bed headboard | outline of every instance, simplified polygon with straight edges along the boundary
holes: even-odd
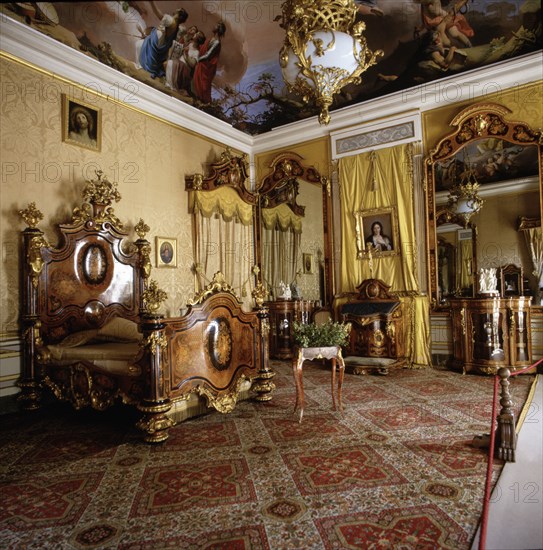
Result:
[[[57,342],[69,334],[83,330],[101,327],[114,317],[120,317],[137,322],[143,307],[142,296],[150,270],[150,243],[143,238],[148,229],[141,219],[135,228],[141,238],[134,242],[127,242],[127,235],[110,204],[121,199],[115,183],[110,183],[101,171],[96,171],[96,179],[88,182],[83,192],[84,202],[81,207],[75,208],[70,223],[58,224],[61,235],[60,247],[55,248],[47,242],[42,231],[36,228],[41,215],[33,203],[25,210],[20,212],[29,227],[23,233],[25,259],[23,269],[24,283],[23,308],[26,315],[34,318],[41,323],[40,333],[47,343]]]

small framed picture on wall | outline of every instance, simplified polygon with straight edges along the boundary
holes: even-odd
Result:
[[[160,237],[156,237],[156,263],[157,267],[177,267],[177,239],[173,238]]]
[[[522,267],[513,264],[509,264],[500,268],[500,276],[501,296],[506,297],[519,296],[523,295],[523,271]]]
[[[101,114],[101,110],[88,104],[72,98],[62,93],[62,141],[74,145],[97,151],[101,151],[101,135],[102,129]]]
[[[304,253],[303,256],[303,273],[306,274],[312,274],[314,269],[313,264],[313,255],[308,253]]]

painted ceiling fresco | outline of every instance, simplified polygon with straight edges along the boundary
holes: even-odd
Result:
[[[318,111],[287,92],[279,66],[278,55],[285,33],[280,26],[281,1],[194,1],[159,1],[19,3],[4,4],[1,8],[4,13],[106,64],[123,73],[225,121],[248,134],[261,134],[275,127],[315,115]],[[541,0],[357,0],[359,18],[367,24],[365,35],[370,49],[384,51],[383,58],[366,72],[360,85],[347,87],[337,97],[331,110],[401,90],[408,94],[417,93],[418,85],[542,49]]]
[[[472,141],[460,150],[457,154],[446,160],[436,162],[435,169],[435,181],[436,191],[448,190],[453,184],[461,179],[463,174],[471,173],[480,185],[535,176],[538,174],[538,150],[536,145],[521,146],[496,138],[490,138]]]

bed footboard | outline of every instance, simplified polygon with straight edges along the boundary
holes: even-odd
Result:
[[[196,297],[185,316],[165,319],[158,316],[146,316],[141,324],[144,334],[143,347],[144,351],[140,363],[142,367],[150,369],[146,396],[137,407],[145,414],[138,424],[139,428],[145,432],[145,441],[160,442],[167,438],[167,430],[175,423],[167,415],[174,402],[187,399],[194,394],[205,399],[208,406],[222,413],[230,413],[235,407],[245,381],[250,381],[257,401],[268,401],[275,386],[271,381],[274,373],[269,369],[267,358],[267,310],[263,307],[248,313],[241,309],[241,304],[225,282],[221,273],[217,273],[208,288]]]

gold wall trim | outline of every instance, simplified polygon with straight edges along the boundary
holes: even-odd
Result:
[[[0,359],[4,359],[21,357],[21,352],[17,351],[9,350],[0,350]]]
[[[20,333],[16,330],[11,330],[13,331],[0,332],[0,342],[7,340],[21,339],[20,338]]]
[[[17,374],[13,374],[15,375],[10,375],[0,376],[0,382],[15,381],[19,379],[21,375]]]

